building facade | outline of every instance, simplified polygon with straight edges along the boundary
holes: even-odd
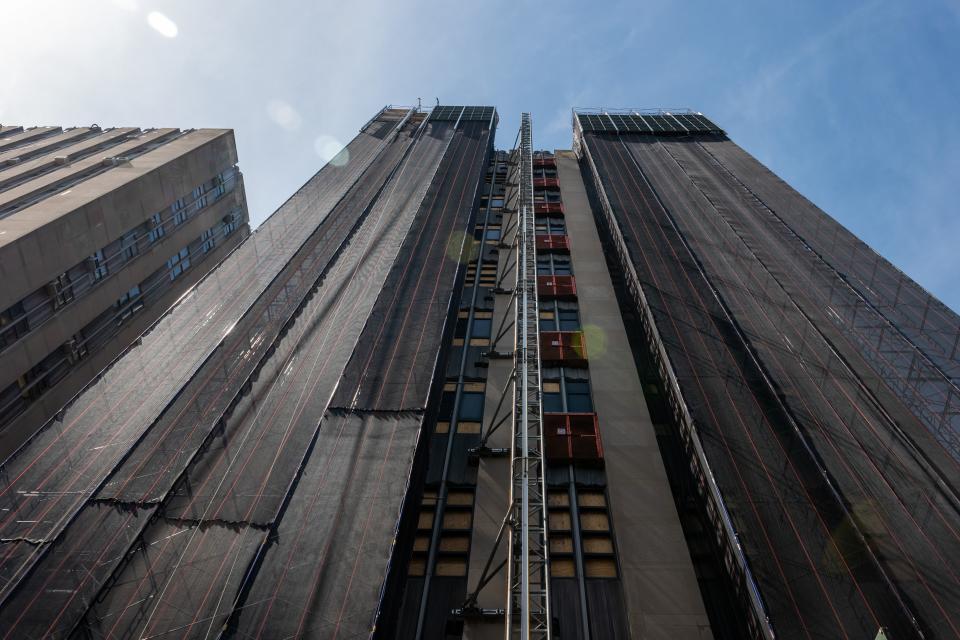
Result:
[[[473,638],[952,638],[960,625],[960,503],[957,499],[957,316],[735,145],[716,124],[698,113],[574,111],[572,150],[536,151],[532,117],[525,113],[514,149],[496,149],[497,112],[491,107],[438,106],[432,109],[385,107],[324,167],[158,321],[132,348],[0,468],[0,628],[11,637],[120,637]]]
[[[9,455],[53,416],[147,329],[154,321],[249,233],[247,210],[232,131],[92,127],[0,127],[0,347],[0,460]]]

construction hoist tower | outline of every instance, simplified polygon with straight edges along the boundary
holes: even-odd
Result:
[[[522,113],[521,118],[518,171],[519,189],[517,243],[517,273],[515,293],[515,366],[514,401],[511,459],[511,527],[508,582],[510,589],[506,619],[508,638],[534,639],[550,638],[550,606],[545,494],[545,464],[543,446],[539,344],[539,324],[532,156],[532,121],[529,113]]]

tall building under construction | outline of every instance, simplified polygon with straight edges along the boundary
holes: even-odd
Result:
[[[498,149],[494,107],[437,106],[432,109],[386,107],[333,159],[139,336],[139,340],[0,466],[0,638],[229,638],[526,639],[957,638],[960,628],[960,318],[727,138],[722,128],[698,112],[573,110],[572,150],[538,151],[529,113]]]

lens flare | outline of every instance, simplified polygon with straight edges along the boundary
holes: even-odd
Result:
[[[267,111],[268,115],[273,122],[282,128],[288,131],[295,131],[299,129],[302,123],[302,119],[300,115],[294,107],[285,101],[278,99],[273,99],[267,105]]]
[[[175,22],[165,15],[157,11],[153,11],[148,14],[147,19],[148,24],[156,31],[163,36],[169,38],[173,38],[177,37],[179,31]]]
[[[476,259],[479,255],[480,245],[473,236],[461,231],[454,231],[449,238],[446,247],[446,255],[449,259],[466,263]]]
[[[316,138],[314,142],[314,149],[318,156],[324,161],[337,166],[343,166],[347,164],[350,156],[349,152],[340,141],[333,137],[325,134]]]

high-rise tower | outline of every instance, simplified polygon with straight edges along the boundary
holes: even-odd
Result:
[[[498,117],[493,107],[440,106],[430,110],[387,106],[366,123],[353,141],[148,330],[133,347],[0,468],[0,634],[12,637],[504,638],[871,638],[956,637],[960,623],[957,399],[958,317],[732,143],[715,123],[695,112],[573,112],[574,150],[536,151],[534,120],[525,113],[514,149],[494,149]]]
[[[0,460],[10,454],[85,387],[167,309],[248,234],[248,217],[233,135],[231,131],[92,127],[0,127],[0,314]]]

